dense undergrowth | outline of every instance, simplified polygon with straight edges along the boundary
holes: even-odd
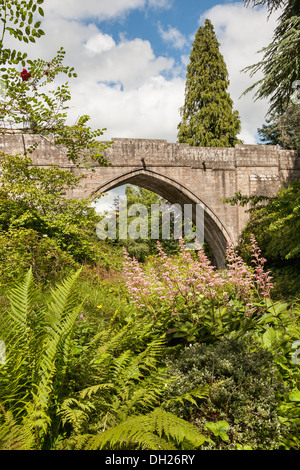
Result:
[[[115,251],[115,263],[111,271],[85,266],[67,277],[59,286],[41,285],[34,280],[31,269],[13,290],[11,286],[2,298],[1,338],[5,345],[5,361],[0,367],[1,422],[0,429],[0,449],[299,449],[299,367],[294,343],[299,337],[299,306],[271,300],[272,287],[269,275],[260,269],[264,264],[254,240],[252,240],[256,271],[244,263],[232,248],[228,252],[230,266],[226,274],[214,270],[203,251],[193,255],[182,245],[178,256],[167,257],[159,246],[160,253],[143,264]],[[123,258],[123,269],[119,263]]]
[[[0,450],[51,449],[165,449],[268,450],[300,448],[299,327],[300,304],[296,295],[295,270],[290,267],[293,285],[284,277],[285,291],[283,296],[280,273],[273,279],[254,234],[245,232],[244,243],[239,247],[227,246],[227,270],[218,272],[212,265],[204,249],[189,251],[182,240],[176,252],[167,254],[160,242],[142,262],[135,259],[117,242],[98,241],[94,232],[99,217],[86,200],[66,202],[64,189],[79,183],[53,166],[50,172],[39,170],[38,177],[46,184],[38,187],[34,179],[37,170],[29,160],[5,156],[2,161],[5,186],[0,191],[0,308]],[[247,252],[247,262],[239,255]]]

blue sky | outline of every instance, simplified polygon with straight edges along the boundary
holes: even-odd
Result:
[[[164,8],[150,8],[134,10],[119,21],[109,21],[103,22],[101,26],[102,30],[109,34],[113,34],[116,37],[121,34],[125,33],[128,39],[132,39],[139,37],[150,41],[155,54],[175,57],[178,52],[178,48],[174,47],[171,42],[165,41],[159,31],[161,26],[162,30],[167,31],[171,28],[176,28],[184,37],[189,39],[184,48],[187,54],[190,49],[191,38],[198,27],[198,20],[201,14],[215,3],[211,1],[206,1],[200,2],[196,0],[180,0],[171,2]]]
[[[176,0],[172,1],[161,2],[161,6],[153,7],[149,6],[131,11],[119,18],[101,22],[100,26],[102,30],[108,34],[112,34],[116,38],[120,35],[125,34],[128,39],[132,39],[139,37],[150,41],[155,54],[179,58],[182,50],[189,55],[194,36],[199,26],[199,17],[215,5],[241,3],[227,0],[214,1],[210,0],[198,1],[200,0]],[[172,33],[168,41],[162,34],[162,31],[167,32],[176,29],[186,41],[182,49],[172,42]]]
[[[184,94],[186,70],[195,33],[206,17],[212,21],[229,74],[230,82],[229,90],[235,108],[239,111],[242,123],[242,129],[239,137],[247,144],[257,144],[257,130],[265,121],[268,103],[262,100],[254,102],[251,94],[240,98],[241,94],[254,81],[247,74],[241,73],[241,69],[258,61],[262,56],[256,52],[271,42],[277,18],[273,14],[269,20],[265,8],[246,8],[243,3],[216,0],[44,0],[45,17],[42,24],[46,35],[34,45],[26,46],[29,55],[50,59],[62,45],[66,51],[66,64],[74,66],[79,78],[70,81],[70,89],[72,96],[72,106],[70,110],[70,121],[74,121],[81,115],[86,114],[91,117],[91,126],[95,128],[107,128],[102,139],[109,140],[116,137],[133,138],[165,139],[169,142],[177,142],[177,126],[180,120],[179,108],[184,104]]]

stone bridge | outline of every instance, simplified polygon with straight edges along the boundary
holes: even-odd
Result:
[[[22,153],[40,138],[40,143],[35,151],[30,155],[34,163],[44,167],[55,164],[72,172],[81,172],[86,176],[81,187],[73,191],[71,196],[79,198],[108,191],[124,184],[134,184],[153,191],[173,203],[182,204],[201,204],[205,207],[204,236],[212,251],[216,264],[219,268],[223,268],[226,245],[228,241],[236,242],[248,218],[245,208],[222,203],[224,199],[231,197],[238,191],[245,195],[255,194],[269,196],[274,196],[280,187],[300,177],[300,157],[297,152],[284,150],[276,146],[254,145],[238,145],[234,148],[191,147],[187,144],[168,143],[163,140],[153,140],[116,138],[103,155],[112,164],[106,168],[93,163],[94,171],[78,168],[66,159],[64,148],[53,146],[50,141],[30,134],[15,133],[0,136],[0,151],[13,154]]]

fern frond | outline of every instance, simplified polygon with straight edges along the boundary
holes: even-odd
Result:
[[[205,386],[200,386],[184,394],[170,399],[164,402],[164,406],[168,406],[170,404],[175,403],[179,403],[183,404],[186,401],[188,401],[196,406],[198,404],[196,399],[206,399],[208,398],[211,387],[208,385],[203,385]]]
[[[76,307],[77,303],[77,299],[74,295],[74,287],[77,280],[82,270],[83,269],[79,269],[76,273],[64,280],[62,282],[59,286],[51,289],[51,299],[48,306],[49,314],[49,323],[54,327],[60,319],[63,319],[65,315]]]
[[[149,381],[143,381],[138,388],[134,388],[130,395],[131,396],[126,397],[126,406],[129,412],[128,414],[134,410],[142,409],[149,410],[155,408],[158,404],[161,398],[162,394],[162,388],[160,380],[155,380],[155,376],[154,378],[153,375]]]
[[[131,448],[133,445],[143,449],[154,450],[166,450],[190,448],[195,448],[201,445],[206,441],[210,441],[210,439],[199,433],[198,429],[184,420],[159,408],[158,408],[149,413],[132,417],[96,436],[91,436],[86,439],[85,449],[92,450],[102,449]]]
[[[0,422],[0,450],[29,450],[33,448],[35,444],[34,436],[32,432],[28,427],[18,424],[14,418],[11,412],[6,412]]]
[[[97,347],[97,351],[101,354],[103,350],[107,353],[112,353],[120,349],[120,345],[122,345],[124,337],[129,333],[133,324],[129,323],[124,326],[118,331],[114,328],[109,328],[101,331],[96,334],[93,338],[90,343],[90,347],[94,348]]]
[[[112,374],[112,379],[118,378],[122,375],[123,371],[127,369],[128,365],[131,364],[133,356],[132,352],[129,350],[127,350],[118,357],[114,359],[114,360],[111,366],[110,370]]]
[[[141,369],[145,371],[149,371],[157,367],[157,362],[162,356],[164,352],[166,344],[166,340],[165,335],[161,336],[161,337],[149,342],[145,350],[138,354],[139,363]]]
[[[42,405],[48,399],[52,386],[52,379],[57,370],[60,376],[64,376],[68,360],[71,337],[76,320],[82,307],[82,304],[77,305],[77,300],[73,293],[75,283],[79,275],[81,270],[68,278],[60,285],[56,289],[52,289],[52,298],[49,306],[50,312],[48,318],[51,328],[48,328],[48,340],[39,362],[38,378],[38,391],[37,398]]]
[[[179,445],[185,440],[190,441],[196,448],[197,442],[202,444],[205,440],[205,436],[199,434],[199,430],[186,421],[178,417],[173,414],[158,408],[151,413],[148,417],[149,423],[149,427],[152,432],[156,432],[160,437],[165,435],[167,439],[172,439]]]
[[[0,372],[0,394],[3,405],[17,416],[30,392],[30,383],[34,374],[36,361],[36,355],[32,347],[34,340],[31,321],[34,303],[36,298],[36,290],[33,283],[33,277],[30,269],[26,275],[24,281],[10,291],[9,296],[10,304],[10,308],[3,313],[3,323],[1,326],[1,339],[5,340],[6,356],[5,364],[1,365]]]
[[[174,450],[177,448],[171,443],[169,443],[155,434],[144,429],[143,428],[143,415],[124,422],[114,427],[109,429],[100,435],[86,437],[86,441],[83,450],[126,449],[136,446],[140,449],[163,450]]]
[[[11,307],[11,311],[9,313],[11,319],[14,324],[14,329],[18,331],[19,333],[24,334],[28,325],[28,319],[30,314],[32,310],[33,301],[35,296],[36,291],[33,284],[33,279],[32,270],[30,269],[27,273],[23,282],[11,290],[9,297]]]
[[[89,413],[94,410],[94,405],[90,402],[81,402],[74,398],[71,397],[64,400],[59,409],[58,414],[61,418],[64,426],[66,423],[71,424],[76,434],[80,434],[81,426],[84,421],[88,419]]]
[[[69,438],[63,440],[60,444],[57,449],[60,450],[81,450],[86,448],[87,444],[91,437],[91,435],[89,434],[78,434],[80,435],[73,436]]]
[[[144,351],[136,354],[129,350],[125,352],[115,360],[111,367],[114,377],[119,377],[119,382],[123,382],[142,378],[148,373],[156,369],[158,361],[161,358],[165,344],[165,339],[163,337],[154,340],[148,344]]]
[[[10,307],[4,314],[4,322],[2,328],[1,337],[5,341],[7,349],[11,348],[13,350],[20,350],[24,349],[28,354],[30,347],[29,343],[31,339],[31,327],[30,320],[32,315],[34,302],[36,298],[36,290],[33,281],[33,277],[31,268],[27,273],[23,282],[19,283],[16,287],[11,290],[8,297],[10,303]]]
[[[106,394],[106,393],[111,391],[115,386],[113,383],[101,383],[96,385],[90,386],[82,390],[81,390],[79,395],[81,399],[85,399],[86,398],[90,399],[91,397],[99,392]]]
[[[5,321],[3,335],[6,347],[6,361],[0,368],[0,394],[4,408],[13,412],[14,421],[4,418],[3,427],[0,422],[2,440],[4,446],[20,448],[40,448],[43,444],[43,440],[50,428],[53,399],[53,393],[59,398],[60,387],[67,369],[70,353],[70,344],[75,323],[82,306],[78,302],[74,293],[74,286],[81,270],[68,278],[60,285],[52,290],[52,296],[49,304],[40,308],[35,305],[36,297],[36,292],[31,271],[27,273],[25,280],[10,293],[11,308],[5,314]],[[65,411],[65,419],[73,419],[74,425],[87,418],[86,404],[81,403],[76,409],[70,405]],[[55,407],[59,408],[56,402]]]

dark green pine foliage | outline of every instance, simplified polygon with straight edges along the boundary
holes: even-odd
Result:
[[[240,142],[237,136],[241,127],[240,120],[238,112],[233,110],[233,103],[227,90],[229,85],[228,72],[222,55],[219,50],[220,45],[217,40],[212,23],[206,18],[205,25],[198,29],[190,56],[190,64],[188,64],[185,94],[185,105],[180,109],[181,115],[181,121],[178,126],[178,142],[187,143],[193,146],[214,147],[231,147]]]

